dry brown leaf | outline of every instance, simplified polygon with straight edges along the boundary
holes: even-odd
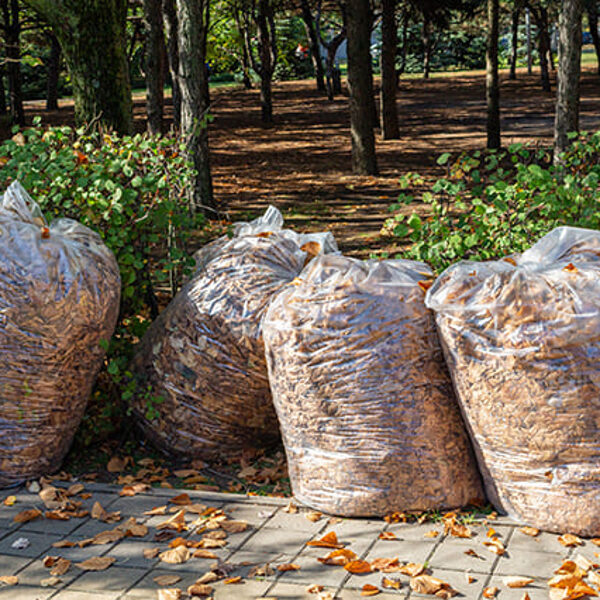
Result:
[[[181,576],[174,574],[169,574],[165,575],[162,575],[154,577],[153,580],[156,584],[162,587],[167,586],[171,586],[175,584],[181,580]]]
[[[600,574],[595,571],[591,571],[588,573],[588,577],[589,581],[595,585],[600,587]]]
[[[294,571],[300,570],[300,566],[296,564],[292,563],[285,563],[277,566],[277,570],[281,572]]]
[[[379,588],[370,584],[366,584],[362,587],[361,592],[361,596],[371,596],[379,594],[381,591]]]
[[[109,530],[101,532],[97,534],[92,538],[85,539],[78,542],[78,545],[83,548],[89,545],[101,545],[115,542],[120,540],[124,538],[125,536],[123,532],[116,529],[114,530]]]
[[[399,566],[398,572],[402,573],[411,577],[416,577],[424,573],[425,569],[425,565],[418,563],[412,563],[412,562]]]
[[[143,550],[143,554],[144,558],[149,559],[153,559],[157,557],[160,551],[161,550],[157,547],[153,547],[155,548],[148,548]]]
[[[225,579],[222,583],[226,585],[243,583],[242,578],[241,576],[236,576]]]
[[[532,583],[533,583],[534,579],[532,578],[516,576],[511,576],[503,578],[503,584],[510,588],[520,588],[525,587]]]
[[[77,545],[77,543],[71,541],[65,540],[61,540],[57,542],[55,542],[51,545],[56,548],[68,548],[73,547]]]
[[[524,526],[518,529],[523,533],[532,537],[535,537],[539,535],[540,531],[539,529],[532,527],[528,526]]]
[[[344,568],[348,571],[353,574],[366,574],[372,572],[371,566],[369,562],[362,560],[353,560],[344,565]]]
[[[246,531],[248,527],[248,523],[244,521],[226,520],[219,523],[220,527],[226,532],[230,534],[240,533]]]
[[[381,583],[381,584],[383,588],[395,589],[401,589],[402,585],[402,582],[398,579],[392,579],[385,577],[383,577]]]
[[[371,566],[372,570],[377,571],[384,573],[399,572],[401,566],[398,557],[392,558],[377,558],[371,561]]]
[[[188,528],[187,527],[185,521],[185,508],[175,513],[172,517],[161,523],[157,525],[156,530],[166,529],[172,529],[180,532]]]
[[[121,531],[125,537],[145,537],[148,533],[148,528],[146,525],[137,523],[135,517],[130,517],[127,521],[117,526],[116,530]]]
[[[323,517],[323,513],[319,511],[309,511],[305,516],[309,521],[313,522],[317,522]]]
[[[524,592],[520,600],[532,600],[527,592]]]
[[[591,538],[589,541],[595,545],[598,546],[600,546],[600,538]]]
[[[42,516],[42,512],[38,509],[28,509],[21,512],[14,516],[13,521],[17,523],[26,523],[38,518]]]
[[[42,565],[46,568],[49,568],[53,566],[58,561],[59,557],[58,556],[54,556],[46,555],[42,561]]]
[[[467,583],[470,584],[475,582],[476,580],[477,579],[470,574],[471,573],[465,572],[465,578]]]
[[[312,584],[306,588],[306,592],[309,593],[314,594],[322,592],[324,590],[324,586],[319,584]]]
[[[64,491],[50,485],[48,485],[39,491],[39,496],[47,509],[52,510],[60,508],[64,505],[67,500],[67,497]]]
[[[410,588],[417,593],[432,595],[444,598],[448,598],[456,594],[456,591],[447,583],[429,575],[419,575],[410,579]]]
[[[71,485],[66,491],[67,496],[73,496],[79,494],[83,491],[84,491],[85,487],[84,485],[80,483],[76,483],[76,484]]]
[[[485,559],[476,553],[476,551],[472,549],[467,549],[469,550],[464,551],[464,554],[478,559],[485,560]]]
[[[203,549],[199,549],[195,550],[192,556],[196,558],[213,559],[218,559],[218,556],[214,553],[209,550]]]
[[[192,596],[205,597],[210,596],[213,592],[214,588],[208,585],[197,583],[192,584],[187,590],[188,594]]]
[[[157,600],[180,600],[182,596],[182,590],[175,588],[166,588],[164,589],[159,589],[157,593]]]
[[[564,534],[558,538],[558,542],[564,546],[568,547],[572,547],[582,545],[583,541],[576,535],[567,533],[568,534]]]
[[[13,506],[17,501],[17,500],[16,496],[12,495],[10,495],[4,499],[3,504],[6,506]]]
[[[458,522],[457,517],[455,513],[449,513],[443,517],[444,525],[444,535],[451,535],[455,537],[464,538],[472,538],[472,531],[465,525]]]
[[[267,564],[254,567],[249,571],[248,577],[264,577],[272,575],[274,571],[268,563]]]
[[[581,554],[577,554],[574,558],[573,561],[586,575],[588,571],[594,567],[594,563],[593,563],[588,559]]]
[[[205,505],[198,503],[193,503],[191,504],[186,506],[186,512],[190,513],[199,514],[203,514],[205,511],[207,507]]]
[[[214,571],[208,571],[198,579],[197,579],[196,583],[200,584],[204,584],[211,583],[217,581],[222,577]]]
[[[169,502],[173,504],[182,506],[183,505],[188,505],[192,503],[189,494],[185,493],[182,493],[170,499]]]
[[[72,564],[70,560],[60,557],[53,566],[50,571],[50,575],[55,576],[59,576],[64,574],[69,571]]]
[[[0,576],[0,584],[3,584],[9,586],[13,586],[18,584],[19,580],[18,576],[12,575],[2,575],[4,576]]]
[[[51,576],[51,577],[40,580],[40,586],[43,587],[53,587],[57,585],[63,581],[60,578],[55,576]]]
[[[121,518],[120,511],[108,512],[102,507],[100,503],[96,501],[92,507],[91,516],[94,519],[107,523],[113,523],[118,522]]]
[[[490,540],[482,542],[484,546],[486,546],[488,550],[498,555],[503,555],[505,552],[505,548],[502,542],[497,538],[491,538]]]
[[[439,531],[435,530],[431,530],[424,534],[424,537],[429,538],[434,538],[438,536],[439,535]]]
[[[314,540],[307,543],[308,546],[329,548],[333,548],[340,549],[344,547],[344,544],[339,543],[335,532],[330,532],[318,540]]]
[[[205,540],[204,538],[198,542],[198,547],[206,549],[215,549],[225,547],[227,544],[227,540],[222,540],[206,538]]]
[[[484,588],[482,593],[483,597],[488,598],[486,599],[491,599],[495,598],[495,597],[499,591],[499,588],[493,586]]]
[[[159,554],[159,559],[163,562],[170,564],[178,564],[185,563],[190,557],[190,551],[184,544],[175,548],[171,549]]]
[[[392,532],[386,531],[385,532],[381,532],[378,537],[382,540],[396,540],[398,539],[396,535]]]
[[[165,515],[167,512],[167,505],[164,505],[156,507],[142,513],[145,515],[151,516],[160,515]]]
[[[113,473],[121,472],[126,468],[127,462],[125,459],[115,456],[113,456],[108,462],[106,467],[108,472]]]
[[[111,566],[116,560],[115,558],[107,556],[103,556],[99,557],[93,557],[76,564],[74,565],[83,570],[90,571],[101,571],[105,570]]]
[[[283,510],[285,512],[290,514],[294,514],[298,512],[298,508],[296,504],[294,502],[290,501]]]
[[[348,549],[339,549],[331,552],[325,557],[316,558],[318,561],[324,564],[330,565],[343,566],[352,561],[357,560],[357,555],[352,551]]]

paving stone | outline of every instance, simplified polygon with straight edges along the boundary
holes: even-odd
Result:
[[[72,583],[68,586],[70,590],[89,591],[98,590],[119,592],[123,593],[144,577],[148,571],[147,569],[136,569],[119,567],[114,565],[103,571],[91,571],[85,572]]]
[[[78,527],[74,530],[66,537],[70,540],[75,541],[93,537],[99,533],[114,529],[119,524],[123,522],[123,520],[113,524],[109,524],[93,519],[89,519],[84,522],[80,523]]]
[[[445,569],[432,567],[430,570],[431,575],[447,583],[460,594],[456,598],[466,598],[469,600],[478,600],[486,584],[488,577],[484,575],[473,574],[475,581],[471,583],[467,583],[465,572],[453,571]],[[410,598],[427,598],[430,600],[435,597],[428,595],[420,594],[411,590]]]
[[[248,522],[252,526],[257,528],[260,527],[270,520],[272,516],[278,514],[278,509],[274,507],[267,507],[263,505],[236,503],[234,504],[224,504],[223,509],[229,518],[233,520],[240,520]]]
[[[118,497],[110,506],[110,511],[120,511],[121,515],[125,517],[134,516],[137,518],[145,517],[144,512],[160,506],[169,505],[166,498],[154,496],[137,495],[132,497]],[[177,495],[171,492],[171,497]]]
[[[48,588],[25,586],[19,584],[15,586],[7,586],[0,588],[0,600],[47,600],[56,590]],[[97,596],[95,600],[99,600]]]
[[[526,591],[531,600],[548,600],[548,587],[544,581],[537,581],[523,588],[510,588],[504,584],[503,577],[492,577],[487,586],[490,587],[496,587],[500,590],[496,598],[499,600],[521,600]],[[532,577],[532,575],[527,575],[528,577]]]
[[[76,590],[64,590],[59,592],[54,596],[52,596],[52,600],[117,600],[120,596],[122,592],[111,592],[103,590],[96,592],[88,592]]]
[[[41,580],[51,577],[50,569],[43,566],[42,558],[39,558],[32,561],[23,569],[18,572],[19,580],[19,585],[40,586]],[[62,583],[50,588],[55,590],[63,588],[81,574],[81,570],[72,567],[68,572],[60,576]]]
[[[307,555],[301,555],[288,562],[296,564],[301,567],[300,570],[282,572],[276,581],[284,583],[320,584],[326,586],[339,586],[347,576],[347,572],[341,567],[337,566],[325,565],[317,561],[315,557]]]
[[[26,537],[25,532],[31,531],[35,532],[44,533],[67,536],[71,534],[80,527],[90,520],[87,516],[83,518],[73,518],[66,521],[49,519],[37,519],[24,524],[20,527],[19,531]]]
[[[149,559],[145,558],[143,554],[144,550],[158,547],[164,550],[164,544],[159,544],[155,542],[142,541],[136,538],[132,538],[123,540],[111,546],[108,554],[117,559],[117,566],[131,568],[141,568],[148,569],[153,567],[159,562],[159,558]]]
[[[114,544],[104,544],[102,545],[92,545],[81,548],[77,546],[69,548],[68,547],[60,548],[51,547],[45,554],[49,554],[53,556],[59,556],[70,560],[74,563],[81,562],[90,558],[104,555],[108,553]]]
[[[228,585],[218,582],[211,584],[214,588],[214,593],[213,598],[216,600],[227,600],[254,599],[264,595],[272,584],[270,581],[247,580],[239,584],[230,584]]]
[[[128,600],[154,600],[157,596],[157,590],[161,588],[154,580],[155,577],[163,575],[173,575],[173,572],[165,569],[155,569],[143,576],[139,581],[135,583],[135,587],[129,589],[124,597]],[[176,574],[181,575],[181,580],[169,587],[176,587],[184,591],[198,579],[199,574],[182,571]]]
[[[435,542],[424,541],[420,540],[416,541],[406,540],[392,540],[390,541],[377,539],[374,545],[369,551],[367,555],[367,560],[371,560],[375,558],[388,558],[397,557],[403,562],[425,563],[430,557],[436,546]],[[353,545],[349,548],[356,552]]]
[[[440,543],[436,548],[430,560],[430,564],[435,567],[441,567],[453,570],[470,570],[477,573],[491,573],[497,555],[490,552],[480,544],[473,543],[467,544],[456,542],[453,540],[447,539]],[[479,558],[464,553],[470,549],[474,550]]]
[[[281,574],[277,569],[278,565],[286,563],[297,562],[293,556],[282,554],[251,552],[236,552],[225,562],[232,568],[230,576],[236,576],[240,575],[244,578],[248,578],[255,567],[269,564],[273,570],[273,574],[257,577],[251,579],[262,579],[274,581]]]
[[[537,578],[548,579],[552,576],[553,572],[562,562],[560,557],[548,553],[540,552],[533,552],[522,550],[513,550],[500,557],[494,570],[494,575],[521,575],[525,574]]]
[[[510,540],[508,547],[509,550],[513,550],[536,552],[546,552],[557,555],[564,556],[568,554],[569,549],[561,545],[558,541],[559,535],[546,532],[541,532],[538,536],[534,537],[524,534],[516,528]]]
[[[311,536],[305,532],[294,530],[286,530],[279,528],[272,528],[264,527],[256,532],[242,545],[240,549],[246,552],[272,553],[274,556],[280,553],[294,556],[300,552],[306,542],[310,540]]]
[[[377,539],[385,524],[383,521],[379,522],[360,520],[351,521],[345,520],[340,523],[325,527],[322,531],[314,535],[312,539],[318,539],[327,533],[331,532],[335,532],[339,542],[343,544],[359,556],[363,556],[369,549]],[[305,554],[317,557],[325,556],[330,550],[318,547],[308,546],[303,550],[303,554]]]
[[[402,589],[400,590],[384,590],[376,596],[377,600],[399,600],[407,597],[408,591]],[[336,596],[336,600],[364,600],[364,597],[358,589],[344,589]]]
[[[48,549],[52,543],[60,540],[61,536],[57,535],[53,535],[46,533],[24,532],[17,531],[0,540],[0,554],[5,554],[23,557],[37,557]],[[25,538],[29,540],[30,544],[27,548],[23,549],[12,548],[11,544],[20,538]]]
[[[314,594],[310,594],[306,592],[307,584],[298,584],[280,583],[278,582],[270,589],[268,591],[265,595],[269,597],[277,598],[277,600],[305,600],[318,597]],[[335,593],[336,589],[336,586],[325,586],[324,591]],[[387,600],[387,599],[378,594],[377,599]],[[343,597],[339,595],[336,595],[336,600],[338,600]],[[397,595],[394,600],[398,600]],[[344,598],[350,598],[350,595]],[[364,597],[360,599],[364,600]]]
[[[268,521],[268,527],[273,528],[282,528],[288,530],[293,530],[302,531],[312,535],[322,531],[327,525],[327,519],[321,518],[319,521],[313,522],[306,518],[308,511],[302,508],[298,513],[291,514],[280,510]]]
[[[0,554],[0,575],[14,575],[26,566],[32,562],[32,558],[26,557],[18,557],[4,554]]]

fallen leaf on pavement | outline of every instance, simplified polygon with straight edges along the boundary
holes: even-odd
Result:
[[[339,543],[335,532],[328,532],[325,536],[318,540],[309,541],[307,544],[308,546],[329,548],[333,548],[340,549],[344,547],[344,544]]]
[[[483,589],[482,596],[488,599],[493,599],[499,591],[499,588],[492,586],[491,587],[487,587]]]
[[[156,507],[142,513],[145,515],[151,516],[158,515],[165,515],[167,511],[167,505],[165,505]]]
[[[513,576],[503,578],[503,584],[510,588],[520,588],[525,587],[534,582],[533,578]]]
[[[143,550],[143,554],[144,558],[149,559],[153,559],[157,557],[160,551],[161,550],[157,547],[153,547],[155,548],[148,548]]]
[[[411,577],[415,577],[419,576],[424,573],[425,569],[426,569],[424,565],[419,563],[412,563],[412,562],[399,566],[398,572],[405,574]]]
[[[115,530],[121,531],[125,537],[145,537],[148,533],[148,528],[146,525],[137,523],[135,517],[130,517],[127,521],[117,526]]]
[[[60,557],[54,564],[51,569],[49,573],[53,576],[59,576],[65,574],[70,568],[72,564],[70,560]]]
[[[490,540],[481,542],[486,546],[489,551],[494,553],[500,556],[505,553],[505,548],[502,542],[497,538],[491,538]]]
[[[588,571],[594,567],[594,563],[593,563],[588,559],[581,554],[577,554],[574,558],[573,561],[577,567],[579,567],[586,575]]]
[[[522,598],[521,596],[521,600],[532,600],[527,592],[524,592]]]
[[[188,493],[182,493],[170,499],[169,502],[176,505],[188,505],[192,503],[192,502]]]
[[[589,540],[589,541],[597,546],[600,546],[600,538],[593,538]]]
[[[324,586],[319,584],[312,584],[306,588],[306,592],[308,593],[312,593],[313,594],[321,592],[324,590]]]
[[[83,570],[92,571],[102,571],[107,569],[114,563],[116,559],[112,557],[104,556],[100,557],[93,557],[79,563],[75,563],[75,567],[76,566]]]
[[[12,586],[17,585],[19,581],[18,576],[12,575],[3,575],[5,576],[0,576],[0,583],[8,586]]]
[[[133,483],[135,484],[125,485],[119,493],[119,496],[131,497],[150,489],[150,485],[143,483]]]
[[[396,535],[392,532],[385,531],[387,532],[381,532],[378,537],[382,540],[396,540],[398,539]]]
[[[108,512],[102,507],[100,503],[96,501],[93,506],[91,512],[91,518],[107,523],[113,523],[117,522],[121,520],[120,511]]]
[[[209,550],[203,549],[199,549],[195,550],[192,556],[196,558],[213,559],[218,559],[218,556],[214,553]]]
[[[17,501],[16,496],[12,495],[10,495],[4,499],[3,504],[6,506],[13,506]]]
[[[525,526],[518,529],[523,533],[532,537],[535,537],[539,535],[540,531],[539,529],[532,527],[528,526]]]
[[[187,527],[185,521],[185,510],[183,509],[175,513],[172,517],[161,523],[157,525],[156,530],[166,529],[172,529],[180,532],[188,528]]]
[[[226,520],[220,522],[220,527],[226,532],[232,534],[241,532],[246,531],[248,527],[248,523],[244,521]]]
[[[598,572],[594,571],[590,571],[588,575],[588,580],[595,585],[600,587],[600,575]]]
[[[313,522],[317,522],[323,517],[323,513],[322,513],[318,511],[309,511],[305,516],[309,521]]]
[[[371,566],[369,562],[362,560],[353,560],[344,565],[344,568],[348,571],[353,574],[364,574],[372,572]]]
[[[158,600],[180,600],[182,596],[182,590],[175,588],[159,589],[157,595]]]
[[[392,589],[401,589],[402,585],[402,582],[398,579],[392,579],[385,577],[383,577],[381,583],[382,587]]]
[[[77,544],[74,542],[66,540],[59,540],[61,541],[55,542],[51,545],[56,548],[67,548],[76,546]]]
[[[568,534],[564,534],[558,538],[559,543],[567,547],[572,547],[582,545],[583,541],[576,535],[567,533]]]
[[[354,552],[348,549],[339,549],[331,552],[325,557],[316,558],[318,561],[324,564],[330,565],[343,566],[352,561],[356,560],[357,556]]]
[[[169,574],[165,575],[162,575],[154,577],[153,580],[156,584],[162,587],[165,586],[170,586],[175,584],[181,580],[181,576],[174,574]]]
[[[370,584],[365,584],[362,588],[361,592],[361,596],[371,596],[376,595],[380,593],[380,589],[377,587]]]
[[[163,562],[170,564],[178,564],[185,563],[190,557],[190,552],[188,548],[184,545],[171,549],[166,551],[159,554],[159,559]]]
[[[470,584],[475,582],[477,580],[469,573],[465,573],[465,578],[467,583]]]
[[[84,485],[80,483],[76,483],[76,484],[71,485],[66,491],[67,496],[73,496],[78,494],[84,491],[85,487]]]
[[[26,523],[38,518],[42,516],[42,512],[38,509],[30,509],[19,512],[12,520],[17,523]]]
[[[296,504],[291,501],[290,501],[283,510],[285,512],[290,514],[294,514],[298,512],[298,508]]]
[[[277,570],[281,572],[294,571],[300,570],[300,566],[296,564],[292,563],[285,563],[277,566]]]
[[[456,595],[457,592],[447,583],[429,575],[419,575],[410,579],[410,588],[417,593],[433,595],[446,599]]]
[[[225,579],[222,584],[229,585],[234,584],[243,583],[242,578],[241,576],[236,576]]]
[[[187,591],[189,595],[194,596],[204,597],[209,596],[212,594],[214,588],[210,586],[202,584],[196,583],[188,587]]]
[[[434,538],[438,536],[439,535],[439,531],[435,530],[431,530],[423,535],[425,536],[423,537],[430,538]]]
[[[51,576],[51,577],[40,580],[40,586],[43,587],[52,587],[62,582],[60,578],[55,576]]]
[[[263,577],[273,575],[274,571],[268,563],[267,564],[254,567],[249,571],[248,577]]]
[[[484,558],[477,554],[475,550],[471,549],[467,549],[469,550],[464,551],[464,554],[483,560],[485,560]]]
[[[211,583],[217,581],[222,577],[214,571],[208,571],[198,579],[197,579],[196,583],[199,584],[204,584]]]
[[[120,540],[124,538],[125,534],[121,531],[114,529],[116,530],[109,530],[98,533],[93,538],[89,538],[79,541],[78,545],[83,548],[89,545],[101,545],[115,542]]]

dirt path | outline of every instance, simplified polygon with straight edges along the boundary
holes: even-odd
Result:
[[[485,143],[485,107],[484,72],[475,72],[451,77],[435,77],[427,81],[420,79],[403,79],[400,85],[398,103],[402,140],[376,142],[381,175],[377,177],[356,177],[350,173],[350,142],[347,97],[341,97],[330,103],[314,90],[312,81],[277,83],[274,88],[275,126],[265,129],[260,122],[258,91],[226,88],[213,90],[213,111],[215,118],[210,130],[215,191],[219,201],[226,206],[232,219],[254,216],[270,203],[283,209],[288,225],[311,230],[327,228],[333,231],[345,253],[361,256],[395,250],[394,244],[379,238],[379,231],[398,192],[397,178],[409,170],[432,176],[443,173],[434,162],[441,152],[481,149]],[[506,72],[501,75],[501,95],[503,142],[529,141],[545,144],[551,142],[554,108],[554,92],[547,94],[541,91],[538,73],[530,76],[520,71],[517,81],[508,81]],[[600,129],[600,81],[592,69],[586,69],[582,78],[581,125],[583,129]],[[39,102],[28,105],[28,115],[41,114],[44,122],[63,123],[72,120],[72,104],[65,101],[55,113],[40,113]],[[136,128],[144,129],[144,104],[141,98],[135,102]]]

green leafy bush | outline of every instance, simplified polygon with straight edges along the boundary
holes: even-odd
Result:
[[[21,131],[15,130],[13,138],[0,144],[0,191],[17,178],[39,204],[49,220],[61,216],[74,218],[98,232],[117,258],[122,278],[122,305],[116,333],[109,345],[106,367],[99,377],[88,412],[78,435],[78,442],[89,443],[114,430],[123,414],[121,401],[131,397],[134,383],[128,382],[127,367],[135,344],[157,313],[160,305],[166,303],[179,286],[183,276],[191,270],[192,262],[186,246],[193,234],[201,236],[207,226],[202,215],[190,213],[185,195],[194,171],[184,158],[179,142],[171,138],[142,135],[121,138],[111,133],[87,133],[67,127],[44,129],[36,127]]]
[[[396,204],[389,208],[397,214],[385,222],[383,233],[401,238],[408,246],[402,256],[425,261],[438,271],[461,259],[487,260],[522,251],[553,228],[562,225],[570,225],[600,230],[600,132],[572,137],[574,143],[563,156],[559,166],[553,165],[551,151],[514,143],[507,150],[461,154],[452,164],[448,153],[439,156],[438,164],[447,166],[447,175],[437,181],[417,197],[402,191]],[[425,179],[410,172],[401,179],[402,190],[426,185]],[[419,209],[407,215],[407,206],[419,203]]]

